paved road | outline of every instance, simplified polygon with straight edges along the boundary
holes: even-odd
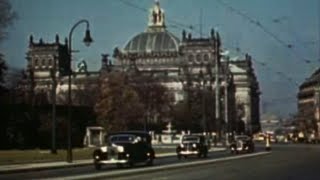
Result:
[[[272,154],[244,159],[233,160],[224,162],[217,162],[213,164],[203,165],[196,167],[186,167],[169,170],[168,169],[157,172],[149,173],[144,173],[140,175],[132,175],[125,177],[118,177],[119,180],[137,180],[152,179],[156,180],[203,179],[270,179],[320,179],[320,172],[319,168],[320,156],[320,146],[316,145],[273,145],[273,149]],[[6,174],[0,175],[0,179],[35,179],[54,178],[61,179],[76,175],[96,175],[96,174],[117,172],[122,173],[122,171],[144,169],[145,165],[143,165],[130,169],[126,168],[118,169],[113,166],[104,167],[101,171],[94,170],[93,166],[48,170],[13,174]],[[161,167],[170,164],[203,161],[203,159],[193,158],[183,159],[182,161],[178,161],[176,157],[167,157],[165,158],[160,158],[155,161],[154,167]],[[230,156],[229,152],[213,152],[208,159],[213,159]],[[262,151],[261,146],[259,151]],[[114,176],[112,179],[116,179]]]
[[[130,168],[125,168],[119,169],[112,165],[107,166],[103,166],[101,171],[98,171],[94,169],[93,165],[88,166],[77,167],[57,169],[47,170],[35,171],[19,173],[9,174],[0,174],[0,179],[37,179],[52,178],[56,178],[75,175],[84,175],[98,173],[103,172],[107,172],[112,171],[110,172],[125,170],[129,169]],[[173,156],[169,157],[165,157],[157,158],[154,163],[154,166],[159,166],[176,163],[179,162],[176,157],[177,156]],[[213,152],[209,154],[209,158],[205,159],[210,159],[229,156],[229,153],[222,151],[219,152]],[[180,161],[181,163],[185,162],[198,161],[203,159],[194,158],[190,157],[190,158]],[[136,165],[138,166],[131,169],[137,169],[147,167],[144,165]]]
[[[292,145],[274,145],[272,154],[266,156],[262,156],[246,159],[235,160],[199,166],[200,167],[191,167],[165,171],[152,173],[120,178],[116,180],[141,180],[145,179],[154,180],[186,180],[190,179],[195,180],[220,179],[222,180],[227,179],[246,180],[250,179],[273,180],[299,180],[303,179],[310,180],[320,180],[320,146],[316,145],[298,145],[294,144]]]

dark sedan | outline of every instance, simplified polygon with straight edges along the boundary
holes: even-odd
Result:
[[[135,131],[129,132],[121,132],[109,134],[106,139],[106,145],[99,148],[95,150],[93,154],[94,163],[95,169],[99,170],[103,164],[115,164],[119,167],[126,165],[132,166],[136,163],[144,162],[151,166],[155,157],[155,154],[151,144],[151,138],[149,134],[145,132]]]
[[[178,159],[181,159],[182,156],[186,158],[191,155],[196,155],[199,157],[204,156],[202,157],[207,157],[209,147],[208,142],[205,136],[201,135],[184,135],[181,140],[181,142],[176,149],[176,151]]]
[[[230,149],[231,153],[233,153],[237,154],[241,152],[246,152],[246,153],[250,152],[254,152],[254,143],[251,137],[250,137],[246,135],[238,135],[240,136],[235,136],[234,140],[230,142]]]

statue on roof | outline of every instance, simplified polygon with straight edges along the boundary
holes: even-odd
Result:
[[[150,9],[149,22],[149,26],[158,26],[163,27],[165,26],[164,15],[164,10],[160,8],[160,2],[157,0],[156,0],[154,5],[153,8]]]
[[[77,72],[88,72],[87,68],[87,64],[85,60],[81,60],[83,61],[79,62],[77,66],[78,68]]]

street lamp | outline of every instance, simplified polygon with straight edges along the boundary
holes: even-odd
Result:
[[[86,29],[85,36],[83,40],[86,46],[89,46],[93,41],[90,35],[89,25],[89,21],[84,19],[83,19],[74,24],[74,25],[71,29],[69,35],[69,42],[68,47],[69,61],[68,84],[68,118],[67,133],[68,137],[67,158],[67,162],[71,163],[72,161],[72,136],[71,138],[72,130],[72,125],[71,121],[72,115],[71,111],[72,106],[71,89],[71,79],[72,71],[71,67],[72,55],[72,36],[74,31],[77,26],[83,23],[87,24],[86,25]]]
[[[200,70],[199,75],[199,80],[200,86],[202,97],[202,125],[203,131],[205,134],[206,130],[206,116],[205,101],[205,85],[206,83],[204,75],[202,70]]]
[[[53,64],[53,68],[50,69],[50,73],[52,80],[52,91],[51,95],[52,101],[52,140],[51,153],[53,154],[57,154],[56,143],[56,88],[57,84],[56,77],[56,56],[54,56]]]
[[[219,33],[216,33],[216,40],[214,44],[214,47],[215,51],[213,55],[214,57],[215,65],[214,69],[215,67],[215,114],[216,126],[216,130],[219,136],[219,140],[221,139],[220,114],[220,101],[219,103],[220,95],[220,80],[219,82],[220,76],[220,59],[221,61],[220,48],[221,44],[220,37]]]
[[[225,107],[224,106],[225,112],[225,134],[226,146],[230,145],[229,144],[229,138],[228,134],[230,130],[229,123],[229,110],[228,112],[229,104],[229,94],[228,96],[229,78],[230,78],[229,75],[229,58],[228,56],[224,56],[226,61],[224,62],[226,63],[225,70],[224,78],[225,84],[224,88],[225,102],[224,101]]]

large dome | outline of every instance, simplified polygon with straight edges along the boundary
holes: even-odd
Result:
[[[131,53],[142,53],[147,52],[145,53],[156,52],[177,52],[179,47],[179,39],[169,32],[165,30],[161,30],[163,31],[149,31],[138,34],[127,43],[124,49],[124,51]]]

